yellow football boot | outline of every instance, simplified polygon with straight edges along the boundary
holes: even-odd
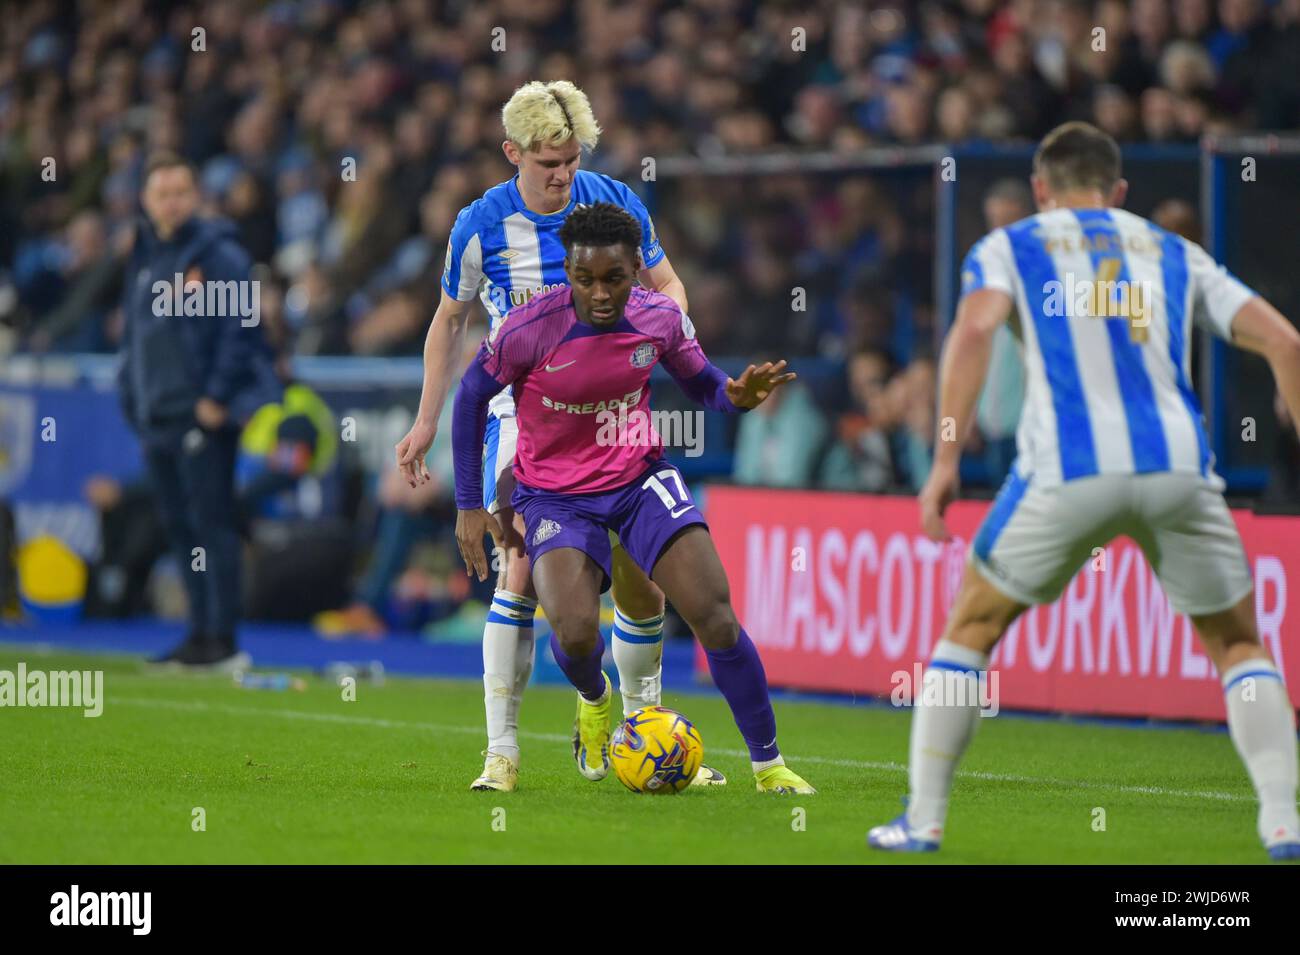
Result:
[[[757,791],[761,793],[792,794],[815,794],[816,790],[808,783],[785,765],[776,765],[763,770],[755,775]]]
[[[606,690],[598,703],[590,703],[578,693],[578,705],[573,738],[573,754],[579,771],[587,780],[598,781],[606,777],[610,769],[609,748],[611,733],[610,722],[612,699],[611,683],[608,676],[602,672]]]

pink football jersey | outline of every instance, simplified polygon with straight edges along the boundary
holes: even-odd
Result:
[[[567,493],[595,493],[627,485],[664,453],[658,436],[649,425],[649,377],[657,361],[679,380],[692,378],[709,365],[687,316],[671,298],[657,291],[633,287],[622,318],[612,327],[600,329],[578,321],[571,287],[564,286],[512,310],[483,345],[476,360],[497,383],[514,386],[519,429],[514,471],[517,480],[528,486]]]

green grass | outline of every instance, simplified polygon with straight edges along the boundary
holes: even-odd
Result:
[[[956,784],[944,850],[935,856],[899,858],[865,849],[865,829],[897,814],[905,776],[909,716],[889,709],[777,700],[777,712],[786,759],[820,790],[814,797],[775,797],[756,794],[738,733],[720,696],[666,692],[664,702],[687,713],[702,730],[708,761],[730,775],[730,786],[665,798],[631,795],[612,777],[594,784],[577,775],[566,743],[574,709],[570,690],[532,686],[523,707],[523,776],[514,794],[472,793],[466,788],[483,763],[481,685],[471,681],[392,679],[381,688],[360,683],[356,702],[343,702],[338,688],[313,677],[304,693],[236,689],[228,679],[157,674],[132,657],[44,655],[33,649],[0,645],[0,669],[103,669],[106,700],[102,716],[90,720],[74,709],[0,708],[0,863],[620,863],[1218,863],[1267,861],[1254,836],[1253,793],[1226,735],[1186,730],[1145,731],[1056,720],[984,719]],[[206,811],[206,832],[191,831],[193,807]],[[1093,831],[1094,807],[1106,810],[1106,831]],[[505,831],[493,831],[494,810],[504,809]],[[793,828],[796,807],[807,811],[804,831]]]

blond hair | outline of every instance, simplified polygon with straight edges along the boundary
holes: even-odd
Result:
[[[516,90],[502,109],[502,121],[507,137],[522,150],[536,150],[545,145],[560,145],[575,137],[584,149],[595,149],[601,130],[595,120],[587,96],[570,81],[559,80],[546,83],[536,81],[525,84]]]

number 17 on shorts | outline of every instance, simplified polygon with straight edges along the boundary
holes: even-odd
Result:
[[[649,575],[664,548],[677,533],[689,526],[705,523],[679,471],[673,465],[661,461],[630,485],[628,506],[619,508],[616,531],[629,555]]]
[[[649,490],[656,494],[665,507],[669,509],[671,517],[675,519],[696,507],[679,471],[674,467],[669,466],[645,478],[641,485],[641,490]]]

